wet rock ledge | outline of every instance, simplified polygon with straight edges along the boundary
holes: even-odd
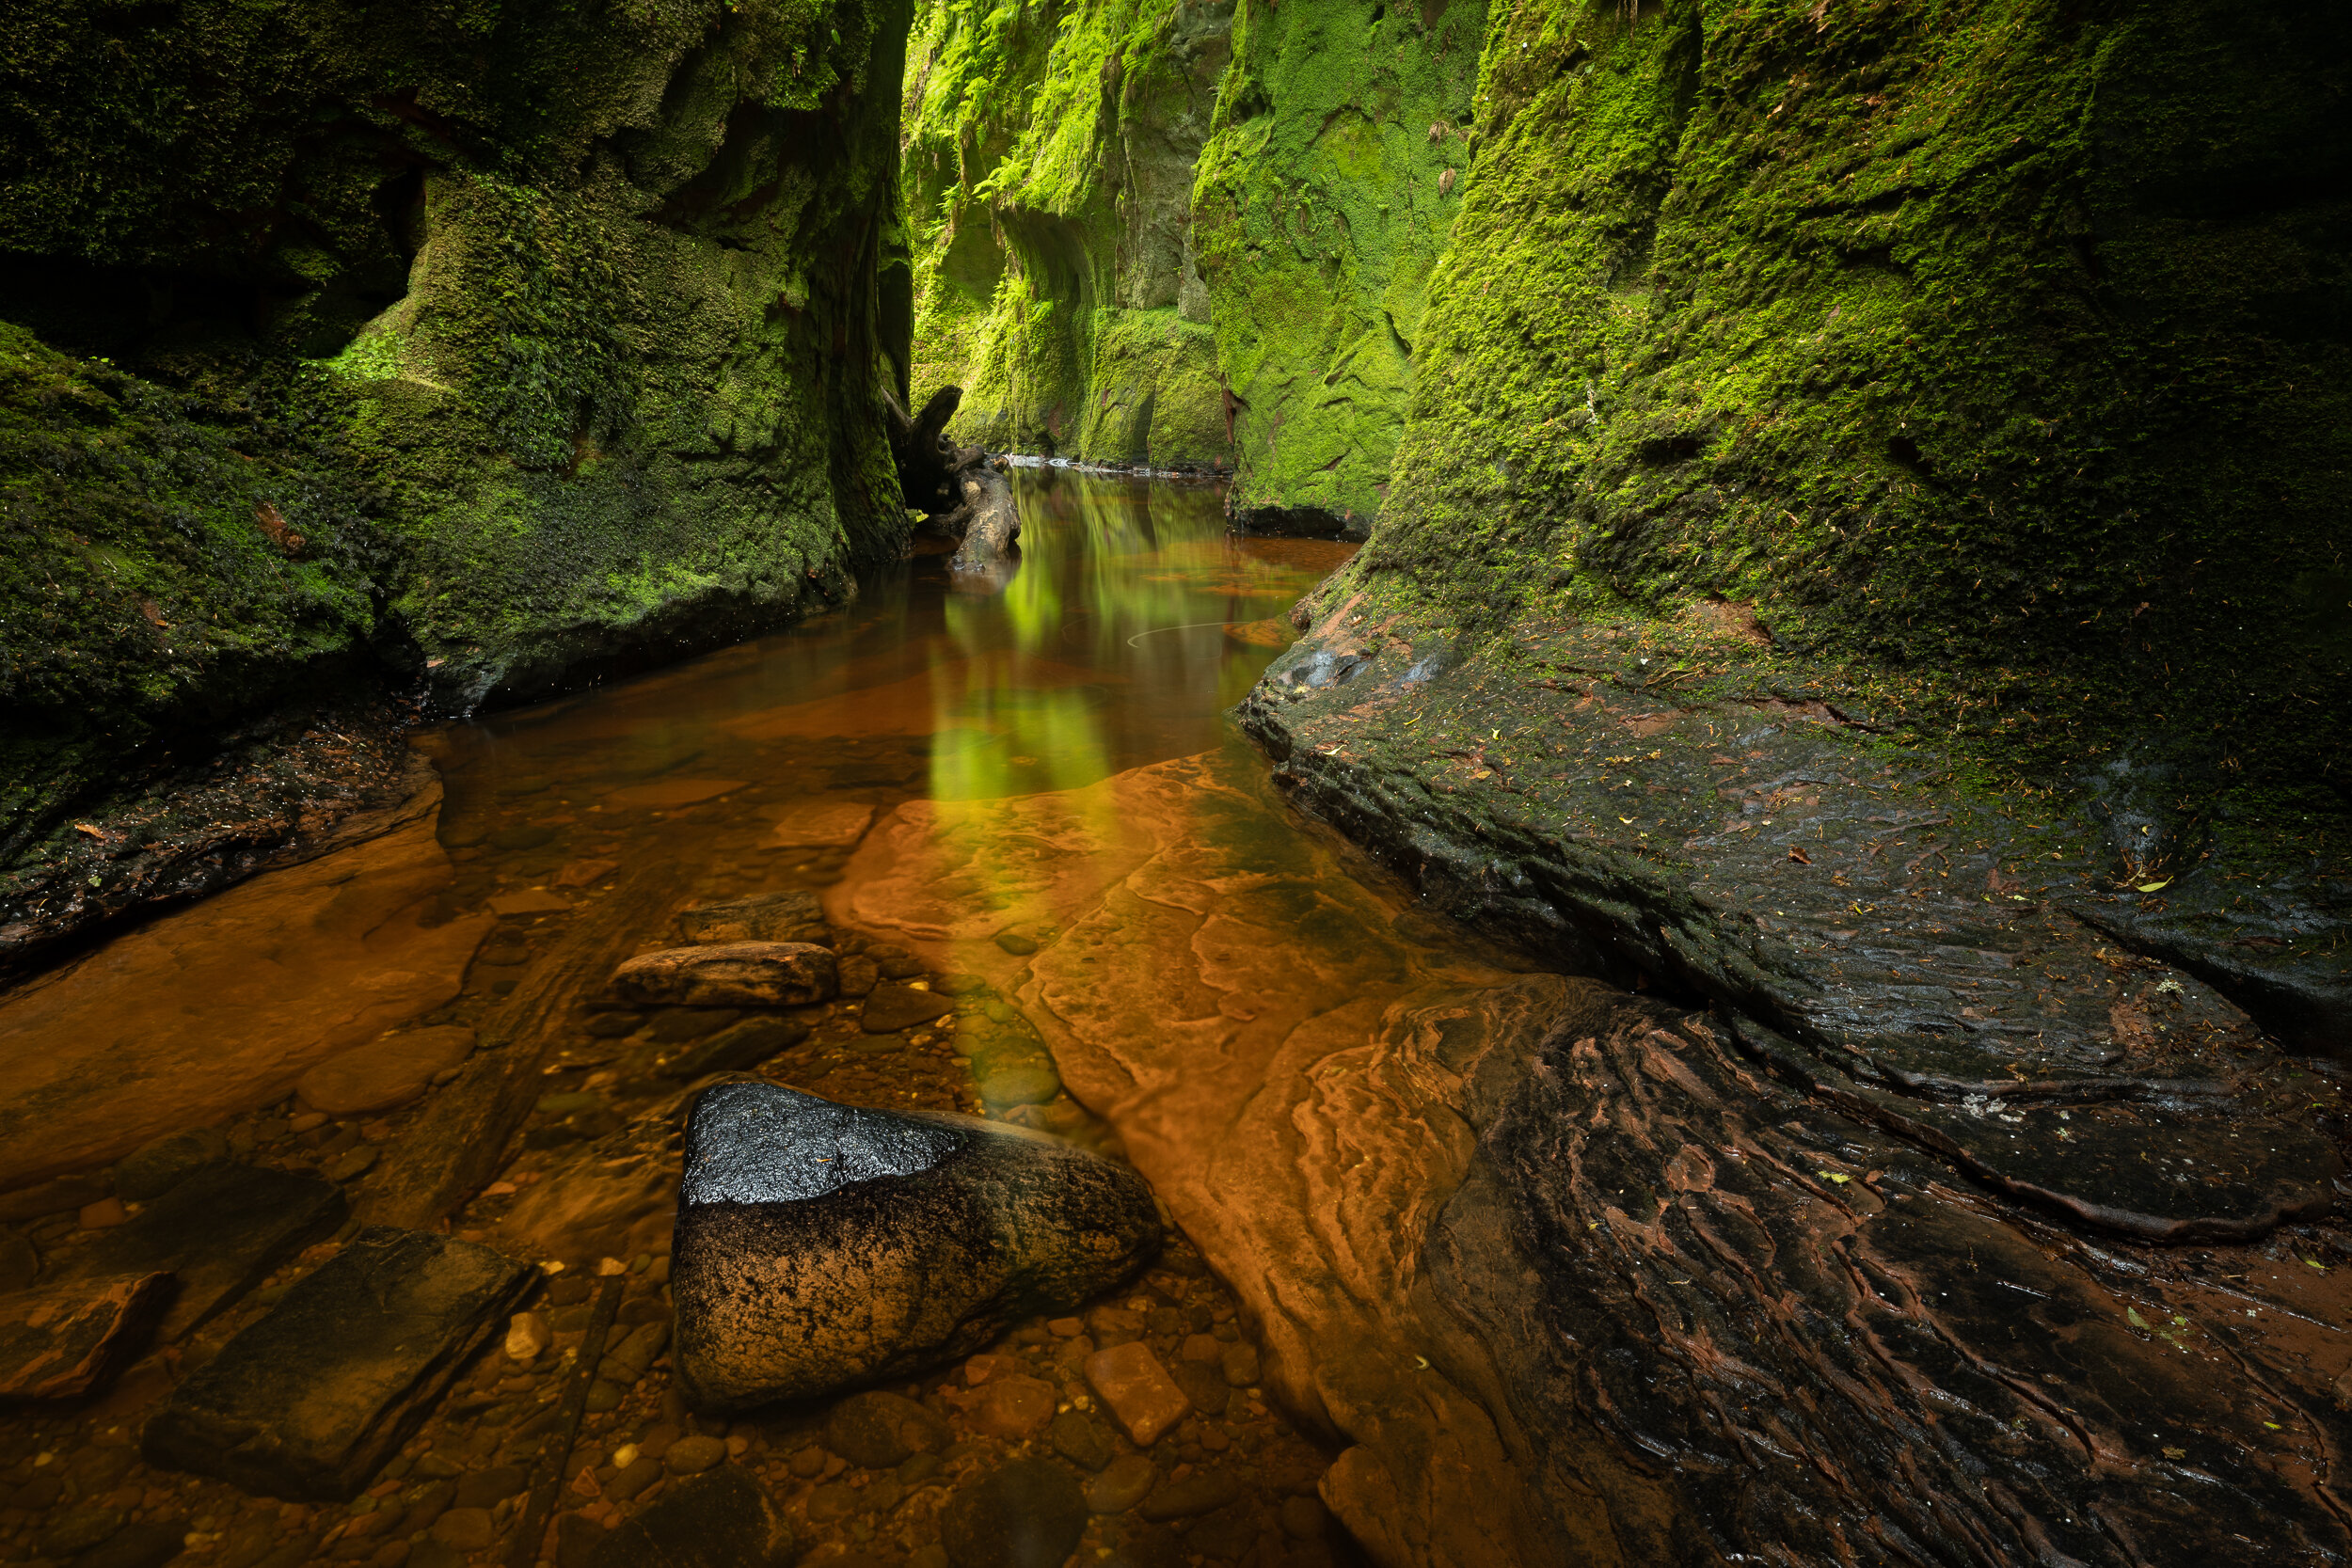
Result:
[[[2341,962],[2287,948],[2297,911],[2272,905],[2200,942],[2173,911],[2172,940],[2199,951],[2175,964],[2129,937],[2229,877],[2143,815],[2114,814],[2105,832],[2033,800],[1961,788],[1936,759],[1875,743],[1867,718],[1757,680],[1692,689],[1693,670],[1740,663],[1737,632],[1685,641],[1615,626],[1522,627],[1523,657],[1458,662],[1451,649],[1348,624],[1337,613],[1277,661],[1241,710],[1295,800],[1406,875],[1433,906],[1580,973],[1709,1004],[1746,1054],[1781,1079],[1940,1156],[2005,1195],[2112,1233],[2162,1242],[2245,1240],[2328,1209],[2336,1196],[2337,1148],[2323,1130],[2263,1111],[2293,1051],[2335,1051],[2352,1035]]]
[[[1519,626],[1513,657],[1460,658],[1447,640],[1353,619],[1343,604],[1275,663],[1239,711],[1293,800],[1400,872],[1425,902],[1569,970],[1614,981],[1540,999],[1548,1028],[1510,1031],[1441,1098],[1477,1135],[1476,1153],[1411,1247],[1425,1357],[1458,1386],[1481,1391],[1530,1499],[1519,1539],[1599,1560],[2210,1561],[2261,1547],[2265,1560],[2327,1562],[2352,1544],[2329,1497],[2346,1425],[2341,1089],[2325,1056],[2345,1023],[2323,890],[2283,884],[2232,902],[2237,866],[2117,791],[2102,822],[2067,818],[2031,796],[1967,789],[1931,758],[1880,744],[1867,715],[1745,673],[1738,627]],[[1447,1066],[1470,1053],[1441,1022],[1422,1029]]]

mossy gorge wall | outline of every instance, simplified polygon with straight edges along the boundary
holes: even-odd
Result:
[[[934,4],[919,22],[906,123],[922,381],[967,386],[966,438],[1097,460],[1231,464],[1239,520],[1371,532],[1346,586],[1477,632],[1521,611],[1673,615],[1700,601],[1751,602],[1782,646],[1848,662],[1895,730],[1962,737],[2002,761],[2061,769],[2115,759],[2266,796],[2273,813],[2341,809],[2352,614],[2345,550],[2352,429],[2346,341],[2352,21],[2310,0],[2246,14],[2205,0],[1543,0],[1515,7],[1244,0],[1233,8]]]
[[[879,415],[885,392],[904,392],[908,293],[894,142],[908,13],[890,0],[558,0],[386,7],[285,0],[136,8],[72,1],[12,8],[0,26],[0,483],[10,540],[0,572],[0,667],[11,852],[57,831],[64,802],[232,720],[334,679],[415,681],[449,708],[534,694],[599,666],[700,646],[844,596],[856,565],[898,555],[906,526]]]
[[[847,594],[855,566],[898,555],[906,527],[881,434],[882,395],[963,385],[963,439],[1100,460],[1231,468],[1243,521],[1371,534],[1340,588],[1477,649],[1522,614],[1672,617],[1719,600],[1752,605],[1783,652],[1836,663],[1892,735],[1961,738],[2010,765],[2109,767],[2261,798],[2248,823],[2341,813],[2352,608],[2344,499],[2352,465],[2346,12],[2308,0],[2243,12],[2209,0],[735,0],[480,1],[405,9],[274,0],[126,8],[87,0],[0,18],[0,500],[13,532],[0,578],[8,853],[65,830],[65,803],[145,757],[345,672],[418,680],[448,706],[541,692],[582,671],[716,641]]]
[[[959,433],[970,441],[1099,462],[1233,471],[1235,515],[1261,524],[1363,531],[1375,516],[1412,388],[1412,353],[1460,173],[1485,13],[1473,0],[1391,8],[1382,0],[1263,6],[1216,0],[1145,7],[1133,0],[994,7],[939,0],[919,17],[906,106],[908,191],[916,247],[918,388],[954,382],[968,391]]]

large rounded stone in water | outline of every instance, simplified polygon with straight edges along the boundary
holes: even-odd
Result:
[[[1024,1316],[1070,1307],[1135,1273],[1159,1246],[1162,1229],[1151,1190],[1134,1171],[1049,1137],[973,1118],[847,1107],[765,1083],[732,1083],[706,1091],[690,1114],[671,1279],[675,1301],[675,1367],[688,1403],[704,1412],[734,1411],[895,1377],[978,1350]]]

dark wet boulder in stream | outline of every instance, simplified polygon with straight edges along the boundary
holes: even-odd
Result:
[[[846,1106],[763,1083],[733,1083],[705,1092],[690,1115],[673,1259],[677,1379],[691,1405],[705,1412],[740,1410],[901,1375],[977,1350],[1023,1316],[1080,1302],[1129,1276],[1157,1250],[1163,1231],[1152,1194],[1135,1172],[1057,1140],[965,1117],[905,1114]]]

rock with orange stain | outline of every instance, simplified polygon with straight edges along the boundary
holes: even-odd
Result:
[[[825,1001],[836,993],[838,978],[835,956],[830,949],[810,943],[766,942],[741,942],[661,950],[640,955],[624,962],[612,976],[612,991],[623,1000],[645,1004],[695,1006],[791,1006]]]
[[[0,1296],[0,1401],[51,1401],[81,1398],[103,1389],[128,1362],[138,1354],[168,1303],[172,1282],[168,1273],[151,1272],[79,1281]]]

